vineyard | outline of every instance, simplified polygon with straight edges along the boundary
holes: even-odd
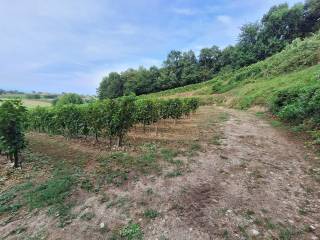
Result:
[[[81,105],[77,105],[71,104],[58,107],[38,107],[33,109],[28,112],[28,130],[42,132],[52,134],[62,135],[68,138],[74,138],[94,136],[97,142],[101,138],[108,139],[111,146],[116,141],[118,146],[121,146],[126,135],[134,125],[139,124],[143,125],[144,129],[147,126],[155,123],[162,119],[171,119],[176,120],[191,113],[196,111],[199,106],[199,102],[196,98],[184,99],[170,99],[166,100],[146,99],[137,99],[134,97],[124,97],[114,100],[109,99]]]
[[[166,100],[146,99],[138,99],[132,96],[112,100],[108,99],[87,104],[70,104],[53,107],[37,107],[28,111],[24,108],[20,100],[7,100],[1,105],[0,120],[0,131],[1,135],[0,144],[0,153],[6,155],[13,162],[15,167],[19,167],[19,153],[25,146],[24,131],[33,131],[55,135],[62,135],[69,139],[82,137],[86,139],[93,136],[98,143],[99,138],[107,139],[111,147],[115,142],[118,147],[123,144],[124,138],[133,126],[138,124],[142,125],[145,131],[146,125],[151,125],[162,119],[173,119],[175,124],[177,119],[188,116],[199,108],[199,100],[195,98],[185,99],[170,99]]]

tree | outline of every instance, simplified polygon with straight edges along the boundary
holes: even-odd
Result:
[[[24,127],[24,123],[26,119],[26,108],[22,104],[21,100],[5,100],[0,106],[0,152],[4,153],[8,155],[10,159],[14,161],[14,166],[15,168],[19,167],[19,155],[21,151],[25,146]]]
[[[304,36],[307,36],[309,33],[318,31],[320,28],[320,1],[318,0],[307,0],[304,6],[304,20],[302,24],[301,25],[301,30],[304,34]]]
[[[121,75],[116,72],[112,72],[106,77],[104,77],[97,91],[99,99],[112,98],[123,96],[124,92],[124,85],[123,80],[121,77]]]
[[[69,104],[83,104],[84,102],[81,96],[77,94],[73,93],[67,93],[69,94],[65,94],[60,97],[59,97],[55,103],[55,105],[60,106],[66,105]]]
[[[259,40],[260,26],[258,23],[250,23],[241,27],[241,32],[239,36],[239,42],[237,46],[238,46],[240,54],[240,58],[238,60],[240,66],[246,66],[256,62],[261,59],[260,58],[260,53],[258,41]]]
[[[213,74],[217,73],[220,70],[221,66],[221,51],[218,46],[215,46],[215,45],[210,48],[205,48],[201,49],[199,57],[199,62],[200,66],[207,70],[208,70]]]

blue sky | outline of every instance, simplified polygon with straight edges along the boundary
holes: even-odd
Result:
[[[74,92],[86,94],[94,94],[102,77],[111,71],[121,71],[131,67],[135,68],[141,65],[148,67],[152,65],[160,66],[169,51],[173,49],[182,50],[192,49],[197,52],[202,48],[214,45],[223,47],[236,42],[241,24],[259,20],[264,13],[273,5],[285,2],[285,0],[160,0],[119,0],[115,1],[107,0],[1,0],[0,7],[0,88],[28,91],[63,92]],[[301,1],[295,0],[286,1],[291,5]]]

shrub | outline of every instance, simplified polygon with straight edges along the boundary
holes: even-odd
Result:
[[[25,147],[24,126],[26,112],[25,108],[20,100],[5,100],[0,106],[0,153],[6,153],[12,161],[14,159],[14,167],[19,167],[19,154],[21,150]]]
[[[77,94],[73,93],[67,93],[69,94],[65,94],[58,98],[57,101],[54,102],[55,105],[60,106],[70,104],[83,104],[84,102],[81,96]]]

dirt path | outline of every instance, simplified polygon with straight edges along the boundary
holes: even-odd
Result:
[[[270,124],[250,113],[220,108],[215,110],[229,115],[229,119],[217,125],[212,125],[216,132],[218,128],[222,138],[217,146],[208,145],[206,152],[201,154],[196,160],[198,164],[194,166],[190,175],[177,179],[168,186],[175,194],[170,200],[176,203],[172,208],[167,209],[168,213],[165,219],[153,223],[152,231],[147,233],[147,239],[161,239],[161,235],[169,239],[319,239],[320,233],[320,191],[319,184],[309,174],[314,159],[313,155],[307,153],[303,145],[292,141],[281,131],[270,126]],[[163,194],[171,195],[167,188]],[[180,191],[176,189],[180,186]]]
[[[144,239],[174,240],[249,239],[278,239],[282,240],[297,239],[320,239],[320,185],[311,174],[317,168],[315,164],[320,161],[300,143],[293,140],[283,130],[272,127],[268,122],[251,113],[211,106],[200,107],[197,118],[191,123],[199,128],[197,133],[192,133],[194,137],[199,138],[202,148],[199,154],[190,157],[180,156],[176,158],[187,163],[190,167],[189,171],[180,176],[168,178],[165,173],[160,176],[143,176],[137,181],[132,181],[121,187],[107,187],[104,194],[109,198],[114,199],[112,204],[101,201],[101,196],[93,194],[80,196],[84,203],[75,207],[74,212],[79,216],[86,212],[94,213],[95,218],[86,222],[77,218],[64,228],[56,228],[56,220],[48,219],[45,212],[37,216],[19,220],[3,226],[0,231],[9,232],[11,227],[18,224],[27,224],[29,231],[36,232],[45,231],[48,239],[110,239],[111,233],[101,231],[100,227],[102,223],[111,230],[132,221],[141,224],[144,234]],[[153,220],[146,220],[142,214],[145,209],[156,209],[161,215]]]

